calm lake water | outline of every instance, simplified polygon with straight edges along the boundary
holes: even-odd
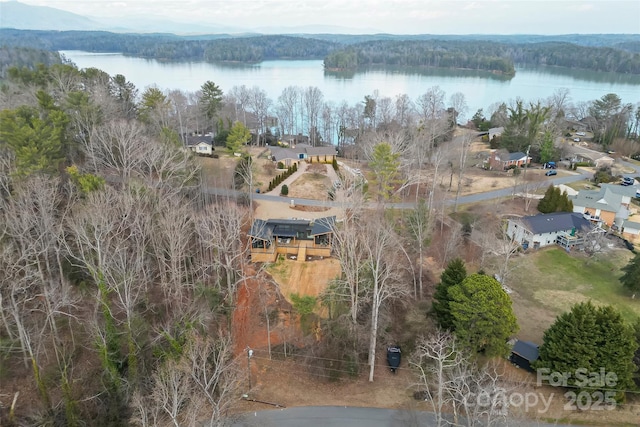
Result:
[[[274,102],[286,86],[317,87],[322,91],[325,100],[338,104],[344,100],[350,105],[364,101],[365,95],[372,95],[376,89],[380,96],[393,98],[399,94],[407,94],[413,101],[433,86],[438,86],[446,92],[447,97],[458,91],[465,95],[468,108],[467,119],[479,108],[487,109],[491,104],[520,98],[526,101],[535,101],[549,97],[558,88],[570,89],[570,101],[574,103],[595,100],[608,93],[615,93],[626,103],[640,103],[640,76],[636,76],[550,68],[516,68],[516,77],[508,79],[486,73],[457,70],[379,70],[371,69],[354,73],[340,73],[324,72],[322,60],[289,61],[285,60],[267,61],[253,65],[194,62],[169,63],[114,54],[92,53],[80,51],[61,51],[65,56],[80,68],[96,67],[111,75],[122,74],[141,91],[153,84],[161,89],[178,89],[189,92],[196,92],[208,80],[214,81],[225,93],[234,86],[261,87]]]

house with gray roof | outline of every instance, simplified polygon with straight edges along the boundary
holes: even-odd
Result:
[[[596,190],[582,190],[575,196],[569,196],[573,204],[573,211],[582,214],[588,219],[595,223],[600,223],[609,226],[616,225],[620,227],[623,221],[628,219],[633,209],[631,205],[631,201],[636,195],[640,188],[640,186],[625,186],[613,184],[601,184],[600,188]]]
[[[331,253],[331,242],[336,221],[336,216],[331,216],[313,220],[313,221],[297,219],[271,219],[267,220],[257,219],[253,222],[249,234],[251,241],[251,258],[253,262],[275,262],[279,253],[304,262],[310,257],[329,257]]]
[[[634,243],[640,243],[640,216],[634,216],[631,220],[627,220],[623,221],[620,230],[622,237]]]
[[[508,237],[517,242],[525,249],[530,248],[538,249],[543,247],[557,244],[567,249],[583,247],[584,243],[584,237],[595,228],[590,221],[584,218],[582,214],[570,212],[558,212],[556,213],[542,214],[518,218],[508,219],[507,232]]]
[[[488,168],[491,170],[506,170],[512,167],[520,167],[531,162],[531,157],[522,152],[516,152],[510,153],[505,150],[492,150],[487,160]]]
[[[325,146],[313,146],[306,144],[298,144],[290,147],[280,147],[274,146],[270,147],[271,159],[276,162],[282,162],[286,168],[298,162],[305,161],[311,163],[315,162],[324,163],[331,163],[336,158],[337,152],[335,146],[331,145]]]
[[[186,148],[194,152],[199,155],[210,156],[212,155],[214,150],[213,145],[213,139],[212,135],[208,134],[206,135],[191,135],[187,136],[186,141]]]

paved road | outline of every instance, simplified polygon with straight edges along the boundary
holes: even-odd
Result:
[[[421,411],[406,411],[376,408],[342,407],[329,406],[327,407],[299,407],[253,412],[247,414],[232,425],[236,427],[337,427],[426,427],[436,426],[435,418],[432,413]],[[551,427],[566,426],[562,424],[551,424],[520,420],[516,420],[512,422],[492,424],[498,427],[520,426],[527,427]]]
[[[345,206],[345,202],[337,202],[308,199],[286,197],[267,194],[255,194],[250,194],[254,200],[262,200],[289,203],[293,200],[296,205],[306,206],[327,207],[341,207]],[[484,201],[510,196],[515,193],[524,192],[526,185],[519,185],[519,186],[483,192],[459,197],[458,202],[459,205]],[[591,174],[586,172],[547,180],[549,184],[565,184],[591,178]],[[242,193],[232,190],[210,187],[203,190],[208,194],[223,196],[236,197]],[[385,207],[400,209],[410,209],[416,205],[412,202],[406,203],[386,203]],[[453,204],[454,200],[452,198],[446,201],[449,204]]]

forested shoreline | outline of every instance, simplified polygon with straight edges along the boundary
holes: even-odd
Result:
[[[456,39],[444,36],[440,39],[419,39],[417,35],[404,38],[381,39],[382,35],[329,37],[325,35],[313,36],[256,35],[237,37],[228,35],[178,36],[170,34],[122,34],[86,31],[38,31],[3,29],[0,33],[4,46],[18,46],[52,51],[67,50],[82,50],[92,52],[117,52],[126,55],[166,61],[192,61],[257,63],[265,60],[288,59],[324,59],[326,69],[350,70],[370,66],[419,67],[480,70],[509,75],[515,75],[515,64],[532,66],[545,65],[577,69],[628,74],[640,74],[640,42],[634,39],[612,39],[599,45],[590,39],[590,45],[582,45],[572,42],[541,38],[499,38],[494,42],[485,37]]]

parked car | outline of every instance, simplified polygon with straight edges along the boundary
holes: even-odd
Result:
[[[581,141],[580,138],[576,138],[578,137],[572,139],[574,140],[572,141],[576,142],[580,142]]]
[[[582,136],[582,137],[586,136],[586,133],[584,132],[576,132],[577,137],[578,136]]]
[[[556,169],[557,165],[556,166],[556,162],[551,161],[546,163],[543,166],[544,169]]]
[[[626,186],[634,185],[634,178],[628,177],[623,177],[621,184],[621,185]]]
[[[555,169],[551,169],[549,170],[544,174],[547,176],[552,176],[557,175],[557,171]]]

